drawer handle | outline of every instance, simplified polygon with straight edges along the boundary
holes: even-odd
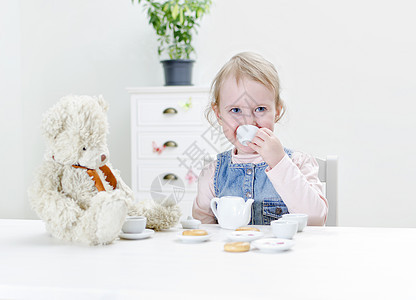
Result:
[[[178,178],[175,174],[171,173],[166,174],[163,178],[165,180],[178,180]]]
[[[166,108],[163,112],[163,114],[177,114],[178,112],[175,108],[169,107],[171,108]]]
[[[176,142],[172,141],[168,141],[164,143],[164,147],[174,147],[172,148],[178,147],[178,144]]]

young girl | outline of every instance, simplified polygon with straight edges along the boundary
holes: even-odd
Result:
[[[273,134],[275,124],[282,116],[284,112],[284,107],[279,95],[279,83],[277,71],[272,64],[258,54],[246,52],[238,54],[225,64],[216,76],[212,85],[213,98],[207,117],[213,112],[225,136],[234,146],[232,150],[218,154],[217,159],[205,167],[200,174],[198,182],[198,193],[193,205],[193,217],[204,223],[217,223],[210,207],[211,198],[226,196],[239,196],[246,200],[251,198],[255,200],[252,206],[252,218],[250,224],[265,225],[287,213],[304,213],[308,215],[308,225],[324,225],[328,210],[328,205],[322,191],[322,184],[318,178],[318,165],[315,159],[309,155],[284,148],[279,139]],[[236,139],[236,131],[239,125],[253,125],[259,128],[253,140],[245,146]]]

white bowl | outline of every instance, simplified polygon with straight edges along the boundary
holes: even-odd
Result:
[[[298,232],[301,232],[306,227],[308,219],[308,215],[304,214],[299,214],[293,213],[295,214],[284,214],[281,219],[283,220],[292,221],[297,221],[298,223]]]
[[[270,223],[272,230],[272,231],[275,237],[279,238],[288,239],[292,239],[293,237],[296,233],[298,229],[298,222],[293,220],[284,220],[280,219],[278,220],[273,221]]]

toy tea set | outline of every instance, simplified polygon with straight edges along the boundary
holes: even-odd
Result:
[[[303,231],[307,223],[308,216],[305,214],[286,214],[280,219],[271,222],[271,226],[272,232],[275,238],[263,238],[265,234],[256,227],[246,227],[251,218],[251,207],[254,201],[253,199],[244,200],[243,198],[234,196],[226,196],[219,198],[213,198],[210,203],[212,212],[216,217],[221,228],[232,230],[227,236],[228,240],[232,241],[224,245],[224,250],[228,252],[246,252],[250,250],[250,241],[255,248],[263,252],[278,252],[290,249],[295,243],[291,240],[297,232]],[[177,238],[185,243],[195,243],[204,242],[210,239],[212,235],[206,231],[199,229],[201,222],[188,217],[188,219],[181,221],[184,231],[178,234]],[[147,235],[143,232],[145,225],[145,220],[129,217],[123,227],[123,233],[119,236],[122,238],[143,238],[151,236],[153,233],[148,232]],[[258,130],[257,126],[249,125],[242,125],[237,130],[237,137],[240,143],[246,146],[255,136]],[[131,233],[129,227],[136,223],[141,223],[137,226],[139,230],[134,229]]]
[[[278,252],[290,249],[295,243],[291,240],[297,232],[303,231],[307,223],[308,216],[305,214],[289,214],[283,215],[281,219],[277,220],[271,222],[271,229],[275,238],[263,238],[265,234],[257,228],[247,226],[251,218],[251,207],[254,200],[249,198],[246,202],[242,197],[227,196],[219,198],[213,198],[211,201],[211,208],[218,221],[221,228],[232,231],[227,234],[227,239],[232,241],[224,245],[224,250],[228,252],[246,252],[250,250],[250,245],[258,249],[263,252]],[[201,222],[190,217],[181,221],[183,232],[178,233],[177,239],[185,243],[197,243],[204,242],[210,239],[213,235],[205,230],[199,229]],[[123,226],[120,238],[127,239],[141,239],[149,237],[153,235],[154,231],[149,229],[145,229],[146,222],[146,218],[142,217],[128,217]]]

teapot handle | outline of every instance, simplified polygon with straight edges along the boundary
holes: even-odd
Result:
[[[211,205],[211,209],[218,221],[217,209],[217,206],[220,199],[218,198],[214,198],[211,200],[210,207]]]
[[[249,224],[250,221],[252,216],[251,215],[252,210],[251,208],[254,201],[254,199],[247,199],[246,204],[248,204],[248,207],[245,207],[248,209],[247,218],[246,224]]]

